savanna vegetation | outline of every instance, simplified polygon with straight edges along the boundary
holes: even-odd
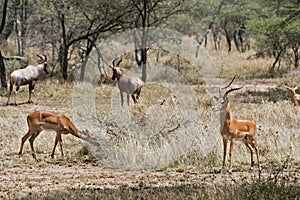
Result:
[[[299,153],[300,149],[299,122],[299,110],[293,104],[285,85],[292,87],[299,85],[300,0],[271,1],[183,0],[142,0],[104,0],[86,1],[2,0],[0,4],[0,65],[1,79],[0,102],[0,199],[292,199],[300,199]],[[229,173],[227,169],[221,170],[223,149],[221,139],[219,113],[211,110],[214,95],[219,95],[219,88],[228,83],[236,75],[233,87],[243,85],[243,89],[230,94],[229,100],[233,117],[255,121],[257,125],[257,140],[260,151],[262,173],[256,167],[250,171],[250,154],[243,144],[237,141],[233,154],[233,172]],[[49,156],[53,147],[55,135],[52,131],[43,131],[35,141],[35,148],[40,162],[36,162],[32,157],[28,141],[25,145],[21,160],[18,154],[21,138],[27,131],[26,115],[35,110],[49,110],[64,114],[69,117],[80,130],[87,129],[93,133],[98,146],[90,144],[70,135],[63,136],[65,157],[61,156],[58,148],[53,159]],[[26,104],[28,97],[28,86],[21,87],[18,93],[19,106],[6,105],[9,72],[37,62],[36,54],[48,56],[50,75],[42,74],[35,87],[35,103]],[[123,58],[121,65],[126,73],[141,77],[145,82],[139,103],[121,107],[119,93],[115,82],[111,80],[112,71],[109,66],[114,58]]]

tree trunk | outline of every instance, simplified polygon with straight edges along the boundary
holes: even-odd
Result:
[[[21,7],[20,15],[21,27],[21,52],[20,56],[24,56],[26,53],[26,45],[27,47],[26,40],[27,24],[27,10],[28,0],[22,0],[21,3],[22,4]]]
[[[85,58],[83,60],[81,68],[80,77],[80,82],[83,82],[84,81],[85,73],[86,66],[89,58],[89,56],[93,48],[95,41],[89,40],[88,39],[86,52],[85,54]]]
[[[68,76],[68,48],[67,46],[61,45],[59,51],[59,61],[61,68],[61,70],[63,77],[64,80],[67,80]]]
[[[299,45],[296,46],[292,48],[294,56],[294,67],[297,68],[299,67],[299,59],[300,61],[299,52]]]
[[[7,88],[6,75],[6,71],[4,63],[3,58],[1,51],[0,52],[0,71],[1,81],[1,85],[3,88]]]
[[[147,79],[147,50],[146,48],[142,48],[141,51],[141,59],[142,75],[142,79],[145,83]]]

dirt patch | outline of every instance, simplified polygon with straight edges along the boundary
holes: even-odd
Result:
[[[207,172],[200,172],[195,169],[179,169],[159,171],[124,171],[103,166],[100,162],[81,163],[76,161],[71,161],[63,159],[52,159],[46,156],[43,161],[36,163],[29,154],[25,156],[22,162],[17,155],[6,155],[0,162],[0,180],[1,184],[0,189],[0,198],[19,198],[23,196],[29,196],[35,194],[42,194],[46,192],[89,189],[105,189],[134,188],[141,189],[163,187],[174,187],[186,185],[200,185],[203,187],[215,187],[224,183],[236,185],[246,181],[249,183],[258,179],[258,170],[248,171],[236,171],[231,174],[227,173]],[[268,176],[267,172],[261,176]]]

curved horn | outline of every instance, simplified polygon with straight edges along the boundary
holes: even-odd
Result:
[[[226,97],[230,92],[241,89],[243,88],[243,84],[242,86],[237,88],[233,88],[225,92],[224,97]]]
[[[236,74],[228,85],[220,89],[226,89],[227,88],[232,84],[236,77]]]
[[[116,66],[120,66],[119,65],[122,61],[122,59],[120,59],[120,60],[117,64]]]
[[[37,54],[37,58],[38,56],[42,61],[43,59],[43,57]]]
[[[117,58],[115,58],[112,63],[113,65],[114,67],[115,65],[115,60],[116,62]]]
[[[38,55],[36,56],[38,57],[42,60],[38,63],[40,64],[45,63],[43,62],[47,61],[47,57],[48,56],[44,55],[43,54],[44,58],[42,56]]]
[[[119,60],[121,61],[117,61],[119,62],[115,65],[115,60],[116,62],[117,58],[115,58],[112,63],[113,63],[113,66],[118,66],[119,66],[119,65],[122,61],[122,59]]]
[[[120,59],[116,65],[115,64],[115,60],[116,62],[117,58],[115,58],[112,63],[113,63],[113,66],[120,66],[119,65],[122,61],[122,59]]]

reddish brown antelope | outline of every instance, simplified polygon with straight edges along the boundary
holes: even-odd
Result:
[[[29,85],[29,98],[28,103],[33,103],[34,93],[34,88],[37,81],[40,75],[44,70],[48,75],[47,64],[48,64],[46,55],[43,59],[41,56],[37,55],[41,60],[41,61],[37,66],[29,65],[25,68],[16,70],[11,73],[9,78],[10,80],[10,87],[8,96],[7,105],[9,104],[11,93],[15,85],[14,93],[14,97],[15,105],[17,105],[16,95],[20,87],[21,86],[25,85]]]
[[[84,131],[79,131],[75,126],[70,120],[69,118],[64,115],[49,111],[34,111],[27,116],[28,131],[22,138],[19,154],[21,156],[22,154],[23,146],[26,140],[29,138],[33,158],[37,161],[33,144],[37,136],[44,130],[51,130],[56,132],[56,136],[54,146],[51,155],[52,159],[53,158],[58,141],[59,142],[61,154],[63,157],[62,139],[61,135],[70,133],[74,136],[87,141],[95,145],[99,145],[91,137],[91,133]]]
[[[125,92],[127,95],[127,103],[129,107],[129,102],[130,96],[130,94],[132,98],[134,102],[134,103],[138,103],[139,96],[143,85],[144,85],[143,81],[139,78],[134,76],[130,76],[122,72],[122,68],[118,66],[121,63],[122,59],[116,64],[115,63],[116,58],[113,62],[113,67],[111,67],[113,71],[113,73],[112,80],[113,80],[117,79],[120,92],[121,100],[121,104],[123,107],[124,98],[123,93]]]
[[[245,145],[250,151],[251,157],[251,170],[254,166],[253,153],[254,149],[256,153],[259,170],[260,171],[259,151],[256,140],[256,123],[252,121],[246,120],[241,120],[231,117],[230,108],[227,95],[232,92],[236,90],[240,90],[243,86],[237,88],[233,88],[226,91],[224,95],[219,97],[215,97],[217,100],[217,102],[213,108],[214,111],[220,111],[221,134],[223,139],[223,149],[224,147],[223,156],[223,168],[225,168],[226,155],[227,149],[227,144],[230,140],[229,159],[230,157],[229,164],[229,168],[230,166],[229,172],[233,171],[232,170],[232,157],[234,145],[235,141],[242,141]],[[234,77],[229,85],[223,88],[224,90],[231,85],[234,79]]]

